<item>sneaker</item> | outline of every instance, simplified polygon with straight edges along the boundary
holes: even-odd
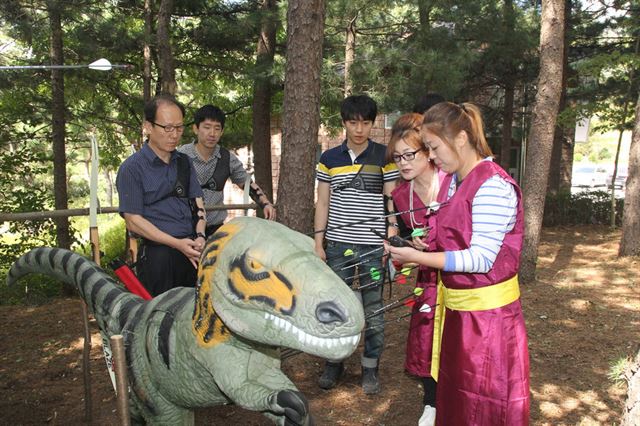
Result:
[[[319,387],[326,390],[334,388],[342,375],[344,371],[344,364],[341,362],[337,363],[329,362],[327,360],[323,373],[319,379],[318,382]]]
[[[423,413],[418,422],[418,426],[435,426],[436,411],[435,407],[433,407],[429,405],[425,405],[425,407]]]
[[[362,387],[365,394],[369,395],[378,394],[380,391],[380,385],[378,377],[378,368],[370,368],[362,367]]]

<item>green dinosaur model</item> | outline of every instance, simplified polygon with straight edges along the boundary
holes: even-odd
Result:
[[[307,401],[280,369],[279,347],[287,347],[328,359],[343,359],[356,349],[364,323],[362,307],[353,293],[314,253],[311,239],[276,223],[254,218],[237,218],[222,227],[209,239],[201,257],[196,288],[175,288],[147,302],[126,291],[93,262],[70,251],[52,248],[37,248],[24,255],[14,263],[6,280],[10,284],[27,273],[44,273],[76,285],[94,315],[103,335],[124,335],[130,388],[131,418],[136,422],[171,425],[194,424],[193,408],[234,403],[244,408],[262,412],[278,424],[301,425],[312,423]]]

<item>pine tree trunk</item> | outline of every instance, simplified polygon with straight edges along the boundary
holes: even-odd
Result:
[[[513,123],[513,116],[514,108],[513,110],[515,89],[513,81],[509,78],[505,88],[504,104],[502,118],[502,135],[500,159],[500,163],[505,171],[509,172],[510,164],[510,157]]]
[[[548,192],[554,194],[558,192],[560,187],[560,175],[561,169],[562,149],[564,145],[565,128],[559,124],[555,126],[553,139],[551,157],[549,169],[549,175],[547,188]],[[565,100],[566,96],[566,87],[563,86],[559,107],[559,112],[563,111],[566,106]]]
[[[418,0],[418,8],[419,16],[418,14],[419,19],[421,32],[428,32],[430,25],[430,18],[431,12],[434,6],[433,1],[431,0]]]
[[[344,96],[346,97],[352,95],[353,87],[351,73],[351,69],[354,62],[355,56],[356,40],[355,23],[357,19],[357,11],[356,14],[350,21],[346,29],[345,40],[345,53],[344,76]]]
[[[435,42],[431,38],[431,14],[434,8],[436,1],[434,0],[418,0],[418,16],[420,25],[418,31],[417,37],[420,45],[425,46],[425,47],[430,45]],[[427,77],[428,73],[423,73],[422,81],[418,81],[425,93],[415,94],[416,99],[425,94],[433,91],[429,77]]]
[[[143,57],[143,97],[144,103],[148,102],[151,98],[151,66],[152,62],[151,53],[151,48],[153,25],[153,18],[151,0],[144,0],[144,34]]]
[[[563,131],[561,152],[558,190],[564,192],[569,192],[571,189],[571,184],[573,164],[573,159],[575,143],[575,121],[572,121],[563,127]],[[576,101],[569,100],[570,104]]]
[[[256,75],[253,88],[252,118],[253,126],[253,145],[255,176],[256,182],[263,190],[269,199],[273,201],[271,142],[271,79],[275,50],[278,9],[277,0],[263,0],[261,5],[262,19],[259,39],[257,44]]]
[[[550,166],[549,170],[548,191],[551,193],[557,193],[561,188],[562,175],[564,171],[563,162],[565,151],[567,129],[562,124],[557,124],[555,128]],[[563,47],[562,88],[559,107],[559,113],[566,109],[567,103],[567,92],[568,74],[570,71],[568,64],[568,57],[570,45],[569,34],[571,11],[571,0],[567,0],[565,4],[565,22],[564,26],[565,30]]]
[[[640,97],[639,95],[636,106],[635,125],[633,131],[629,154],[628,171],[628,175],[625,187],[625,200],[623,213],[622,236],[619,251],[619,256],[640,256]]]
[[[55,204],[55,210],[63,210],[68,208],[65,139],[65,103],[63,70],[54,68],[51,72],[52,102],[52,120],[53,168]],[[50,47],[51,65],[64,65],[63,44],[63,35],[61,23],[61,11],[57,1],[48,2],[50,28],[51,32]],[[69,222],[67,216],[53,219],[56,225],[57,243],[58,247],[69,249],[71,245],[71,238],[69,228]]]
[[[536,98],[533,110],[531,129],[528,136],[525,175],[523,183],[523,190],[525,233],[521,261],[520,275],[524,282],[535,281],[536,262],[544,209],[553,139],[562,88],[562,81],[556,77],[563,74],[564,18],[565,8],[564,0],[542,0],[540,44],[540,70]]]
[[[106,194],[107,203],[110,207],[114,207],[113,200],[113,196],[114,188],[113,181],[111,173],[108,169],[105,168],[103,172],[106,184],[105,190]]]
[[[515,86],[516,65],[513,60],[509,60],[503,76],[504,86],[504,102],[502,114],[502,130],[500,160],[500,164],[505,171],[509,172],[510,164],[513,122],[514,108]],[[515,26],[515,17],[513,4],[513,0],[503,0],[502,17],[502,27],[501,31],[504,39],[504,45],[507,45],[514,36]]]
[[[318,144],[318,133],[320,118],[320,80],[325,9],[325,0],[290,0],[288,4],[287,19],[287,43],[284,96],[283,131],[282,152],[278,193],[278,212],[280,220],[291,228],[303,232],[312,231],[314,199],[314,169]]]
[[[157,34],[157,48],[159,59],[161,93],[175,95],[177,90],[177,84],[175,78],[175,69],[174,60],[171,47],[170,37],[171,17],[173,9],[173,0],[161,0],[158,13]]]

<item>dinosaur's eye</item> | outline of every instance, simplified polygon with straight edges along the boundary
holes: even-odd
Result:
[[[248,262],[250,268],[257,271],[257,270],[261,270],[265,268],[264,267],[261,263],[254,259],[249,259]]]

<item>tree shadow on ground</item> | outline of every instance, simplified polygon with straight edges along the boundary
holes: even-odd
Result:
[[[611,366],[619,359],[631,354],[634,342],[638,341],[640,326],[640,288],[638,284],[637,259],[617,259],[618,232],[612,232],[605,227],[555,229],[545,233],[540,248],[537,281],[523,288],[523,301],[529,334],[533,402],[532,407],[532,418],[540,420],[537,424],[610,424],[618,422],[627,387],[614,383],[608,376]]]

